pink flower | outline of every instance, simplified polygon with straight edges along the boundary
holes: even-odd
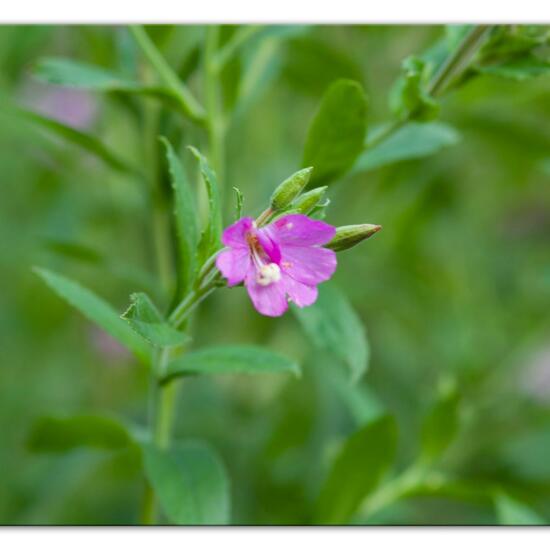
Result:
[[[320,246],[329,242],[335,236],[335,228],[321,221],[313,220],[302,214],[291,214],[282,217],[262,228],[257,228],[253,218],[245,217],[225,229],[222,238],[223,243],[227,248],[218,255],[216,265],[227,281],[228,287],[244,282],[255,308],[264,315],[275,317],[283,314],[288,309],[288,300],[300,307],[309,306],[315,302],[318,294],[317,285],[329,279],[334,273],[337,263],[335,252]]]

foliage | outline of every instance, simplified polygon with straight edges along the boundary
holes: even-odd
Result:
[[[548,265],[549,30],[536,25],[456,26],[165,26],[143,27],[77,27],[17,26],[0,28],[1,164],[6,178],[0,190],[1,271],[0,334],[4,368],[0,370],[0,425],[2,429],[0,524],[171,524],[541,524],[550,519],[548,348],[550,288]],[[257,315],[240,287],[227,289],[214,268],[222,228],[243,216],[270,218],[269,201],[278,183],[305,167],[313,167],[307,190],[301,181],[282,199],[284,212],[302,212],[336,226],[383,225],[377,235],[340,256],[334,281],[320,285],[317,303],[275,320]]]

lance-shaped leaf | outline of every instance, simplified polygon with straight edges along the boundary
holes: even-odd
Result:
[[[92,135],[73,128],[57,121],[43,116],[37,113],[22,109],[15,109],[16,115],[32,123],[69,143],[77,146],[104,162],[110,167],[118,171],[140,176],[141,178],[141,172],[126,161],[120,158],[101,142],[99,139]]]
[[[331,354],[348,366],[351,371],[353,380],[358,380],[366,370],[368,365],[369,349],[364,326],[345,296],[333,284],[324,284],[320,289],[319,298],[312,306],[305,308],[292,308],[306,333],[317,348]]]
[[[315,167],[309,184],[315,186],[327,184],[346,173],[352,166],[356,159],[362,151],[367,129],[366,117],[367,113],[367,99],[360,84],[350,80],[339,80],[331,86],[324,95],[317,113],[309,129],[305,146],[302,165]]]
[[[447,147],[454,145],[459,142],[460,136],[456,130],[447,124],[438,122],[424,123],[411,122],[405,125],[379,144],[371,148],[367,148],[359,157],[352,170],[353,174],[372,170],[398,162],[425,157],[434,154]]]
[[[72,417],[55,417],[49,416],[38,419],[32,427],[27,440],[27,447],[34,452],[60,453],[83,447],[107,450],[120,450],[132,444],[132,438],[126,427],[115,419],[94,415],[79,415]]]
[[[42,268],[35,268],[36,273],[61,297],[78,310],[87,318],[98,325],[119,342],[130,350],[145,364],[150,364],[151,355],[150,346],[137,334],[132,329],[107,302],[88,289],[73,281],[63,276]]]
[[[222,462],[214,451],[201,442],[182,442],[173,445],[170,450],[161,450],[151,445],[144,446],[143,450],[146,475],[158,498],[164,512],[170,521],[178,525],[221,525],[228,524],[230,520],[230,497],[229,480]]]
[[[392,417],[384,416],[369,423],[356,432],[346,440],[335,460],[321,491],[318,504],[318,524],[343,524],[348,522],[352,517],[365,497],[377,487],[383,475],[392,464],[396,448],[397,432],[395,422]]]
[[[184,169],[168,140],[160,138],[165,147],[174,195],[175,217],[178,242],[179,277],[182,295],[192,287],[195,278],[197,266],[197,251],[198,231],[196,222],[197,210],[193,194]]]
[[[455,437],[459,427],[459,396],[454,387],[450,389],[439,397],[428,413],[423,421],[421,439],[421,449],[422,457],[426,460],[432,460],[442,454],[447,448]]]
[[[498,521],[500,525],[546,525],[549,524],[527,505],[512,498],[508,495],[502,492],[497,492],[494,497],[494,501],[496,509]]]
[[[208,197],[209,209],[209,213],[207,225],[201,236],[198,248],[198,253],[199,265],[202,265],[206,259],[216,252],[221,246],[222,218],[218,185],[216,176],[205,157],[194,147],[188,147],[199,162],[201,174],[206,187]]]
[[[291,373],[299,376],[300,372],[298,364],[291,359],[257,346],[236,346],[221,346],[208,348],[188,353],[181,357],[174,360],[167,365],[164,382],[176,377],[199,374],[237,374],[241,373],[252,374],[277,373]]]
[[[179,331],[173,327],[165,320],[149,297],[144,293],[135,293],[131,295],[131,304],[128,309],[122,316],[133,330],[151,344],[157,347],[165,347],[181,345],[185,344],[189,342],[189,336]]]
[[[186,114],[176,94],[170,89],[157,86],[146,86],[117,73],[98,66],[63,58],[46,58],[39,61],[34,67],[33,75],[37,78],[48,83],[61,86],[101,92],[114,92],[145,96],[157,99],[164,102],[167,107]]]

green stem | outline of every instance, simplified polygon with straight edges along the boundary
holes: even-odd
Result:
[[[428,472],[429,464],[419,461],[417,461],[399,475],[395,477],[365,499],[360,509],[359,515],[365,518],[369,518],[376,513],[410,495],[416,490],[428,487],[439,487],[445,482],[446,478],[442,473],[436,471]]]
[[[151,40],[142,26],[130,26],[130,31],[135,41],[165,86],[169,88],[176,98],[185,114],[194,121],[200,124],[204,124],[205,120],[205,114],[204,109],[192,94],[190,90],[181,82],[177,75],[169,65]]]
[[[465,37],[455,50],[446,59],[428,85],[428,93],[434,97],[443,93],[454,77],[458,76],[465,68],[485,38],[492,26],[482,25],[473,28]],[[374,137],[367,143],[367,148],[370,149],[378,145],[387,139],[407,123],[410,119],[406,118],[388,124]]]
[[[215,61],[217,72],[221,71],[228,61],[230,61],[233,56],[239,48],[253,36],[259,33],[264,27],[260,25],[247,25],[240,28],[233,36],[223,47],[215,57]]]
[[[481,25],[473,28],[465,37],[453,53],[444,62],[434,77],[428,88],[428,93],[434,97],[441,93],[454,77],[463,71],[483,41],[491,27],[488,25]]]
[[[149,422],[152,432],[152,442],[160,448],[168,448],[169,444],[173,417],[172,410],[174,399],[175,385],[169,385],[161,386],[159,380],[164,376],[167,362],[169,358],[169,351],[166,347],[161,350],[157,351],[151,375],[150,388],[150,401]],[[154,525],[156,520],[156,510],[157,508],[155,494],[148,483],[143,496],[141,519],[141,523],[147,525]]]
[[[212,25],[207,28],[206,34],[204,68],[204,89],[207,114],[206,123],[210,145],[210,155],[215,170],[222,187],[224,180],[224,170],[225,166],[224,151],[225,127],[224,115],[222,105],[218,66],[216,59],[219,40],[219,30],[218,26]]]

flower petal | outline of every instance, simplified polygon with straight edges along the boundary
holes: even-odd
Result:
[[[273,240],[280,245],[305,246],[321,245],[327,243],[335,236],[336,228],[322,221],[312,219],[302,214],[290,214],[280,218],[265,228]]]
[[[245,278],[247,273],[250,268],[251,264],[250,254],[248,248],[235,248],[222,251],[216,258],[216,265],[218,269],[227,280],[227,286],[233,286],[242,282]]]
[[[285,246],[281,248],[282,259],[280,264],[283,271],[297,281],[310,286],[314,286],[331,278],[336,269],[337,263],[336,255],[334,251],[320,247],[309,247]]]
[[[312,305],[317,300],[318,294],[317,287],[306,285],[297,281],[290,276],[283,273],[283,279],[286,292],[291,300],[299,307],[304,307]]]
[[[260,229],[258,229],[256,234],[260,245],[270,259],[274,263],[279,264],[281,257],[280,247],[278,245],[271,237],[268,231],[267,232],[265,227]]]
[[[250,217],[244,217],[239,220],[225,229],[222,236],[222,241],[224,245],[233,248],[248,248],[248,243],[246,239],[246,234],[253,229],[254,219]]]
[[[261,314],[272,317],[277,317],[282,315],[288,308],[288,303],[286,297],[284,284],[280,281],[267,286],[263,286],[257,283],[255,269],[250,269],[247,274],[245,281],[246,288],[256,310]]]

